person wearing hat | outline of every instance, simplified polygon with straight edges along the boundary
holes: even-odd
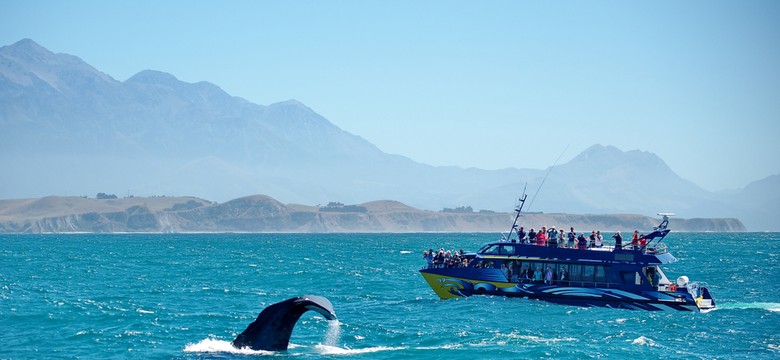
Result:
[[[547,234],[548,234],[548,241],[547,246],[552,247],[557,247],[558,245],[557,241],[558,233],[553,225],[552,227],[550,227]]]

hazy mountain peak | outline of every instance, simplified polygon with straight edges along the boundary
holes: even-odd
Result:
[[[11,45],[0,48],[0,58],[4,59],[0,64],[0,74],[18,85],[31,86],[40,80],[60,92],[78,95],[81,91],[80,86],[86,84],[92,84],[96,82],[109,83],[116,83],[113,78],[97,70],[76,56],[60,53],[56,54],[29,39],[23,39]]]
[[[11,45],[0,47],[0,54],[10,54],[23,55],[21,54],[34,55],[36,54],[41,55],[55,55],[52,52],[36,43],[35,41],[26,38],[19,41]]]
[[[164,85],[169,86],[177,86],[183,83],[173,75],[165,72],[153,70],[144,70],[139,72],[128,79],[124,83],[152,84]]]
[[[668,168],[664,161],[655,154],[650,152],[638,150],[623,151],[616,147],[609,145],[605,146],[600,144],[596,144],[588,148],[571,160],[569,164],[586,163],[597,164],[601,166],[612,166],[623,163],[641,163],[646,165],[650,164],[664,168]]]

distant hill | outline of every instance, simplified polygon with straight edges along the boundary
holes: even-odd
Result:
[[[256,195],[236,199],[219,204],[193,197],[166,197],[111,199],[90,199],[79,197],[48,197],[36,199],[0,200],[0,233],[101,233],[124,232],[289,232],[311,233],[334,232],[504,232],[510,229],[513,214],[488,212],[436,212],[420,210],[395,201],[377,201],[340,207],[327,206],[286,205],[268,196]],[[590,215],[544,214],[523,214],[522,225],[539,228],[543,225],[571,227],[582,230],[600,229],[605,231],[643,229],[650,229],[658,223],[658,219],[637,215]],[[745,231],[745,227],[737,219],[682,219],[674,218],[670,224],[675,231]]]
[[[514,168],[493,171],[471,168],[429,166],[398,155],[386,154],[364,139],[344,131],[295,99],[262,107],[226,93],[217,86],[208,82],[186,83],[164,72],[144,70],[124,81],[117,81],[73,55],[53,53],[28,38],[0,50],[0,198],[40,197],[52,194],[83,195],[101,191],[138,196],[165,195],[192,195],[222,202],[261,192],[287,203],[324,204],[334,200],[355,205],[376,199],[395,199],[420,209],[443,209],[467,205],[477,209],[505,211],[527,183],[532,195],[544,179],[547,170]],[[741,218],[751,230],[780,230],[775,211],[780,184],[772,178],[727,195],[711,193],[678,176],[655,154],[635,150],[626,152],[610,146],[594,145],[567,163],[553,168],[530,211],[581,213],[624,213],[653,214],[659,211],[672,211],[685,218],[704,217]]]

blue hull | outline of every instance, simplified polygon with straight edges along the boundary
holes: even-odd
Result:
[[[667,291],[629,290],[612,287],[589,287],[571,286],[567,284],[543,284],[499,282],[484,278],[481,280],[467,279],[451,276],[455,269],[444,269],[433,268],[419,270],[438,295],[443,298],[455,298],[476,295],[501,296],[513,298],[521,298],[536,299],[558,304],[591,307],[591,306],[653,311],[667,310],[684,311],[698,311],[707,310],[700,307],[697,299],[685,288],[680,288],[675,291]],[[710,296],[705,287],[701,288],[702,295]]]

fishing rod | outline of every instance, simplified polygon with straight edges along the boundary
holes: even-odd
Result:
[[[533,203],[542,187],[552,170],[557,164],[561,158],[563,154],[564,154],[571,144],[571,140],[569,143],[560,154],[553,165],[549,168],[545,176],[536,191],[530,203],[528,208],[530,209],[533,204]]]

